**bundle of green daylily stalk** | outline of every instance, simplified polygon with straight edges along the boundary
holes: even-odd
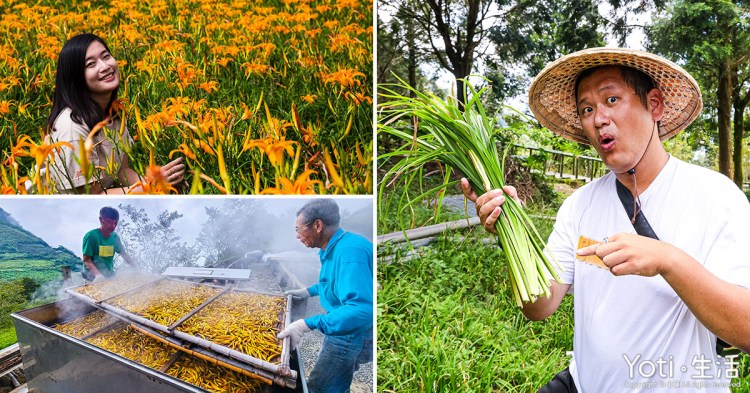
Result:
[[[378,87],[384,92],[380,96],[389,100],[380,106],[382,116],[378,131],[387,133],[405,141],[401,149],[380,156],[384,158],[402,157],[380,181],[384,188],[388,180],[419,169],[425,163],[437,161],[446,165],[448,174],[451,168],[458,170],[467,178],[472,188],[479,194],[485,191],[504,188],[504,163],[498,156],[496,141],[492,133],[494,122],[485,112],[479,99],[483,90],[477,92],[467,83],[473,95],[461,111],[456,98],[442,99],[432,94],[419,92],[402,81],[397,87],[413,92],[414,98],[403,96],[388,88]],[[557,263],[552,256],[544,253],[544,242],[521,205],[512,198],[506,198],[501,215],[495,225],[499,242],[507,260],[511,284],[517,304],[521,307],[523,302],[530,302],[542,295],[549,297],[549,281],[553,278],[558,281]],[[418,134],[412,125],[422,131]]]

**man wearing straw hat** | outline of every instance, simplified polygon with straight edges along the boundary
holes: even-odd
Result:
[[[717,338],[745,351],[750,351],[750,225],[750,205],[742,192],[725,176],[671,157],[660,143],[686,128],[701,112],[702,102],[698,84],[685,70],[665,59],[642,51],[614,48],[596,48],[569,54],[548,65],[535,79],[530,89],[530,107],[541,124],[562,137],[593,146],[611,172],[574,192],[561,206],[547,247],[564,269],[560,282],[551,282],[551,297],[524,304],[523,313],[532,320],[542,320],[556,311],[566,293],[574,294],[574,349],[569,368],[555,376],[540,392],[672,391],[677,386],[684,390],[729,391],[731,378],[737,377],[737,358],[717,356]],[[478,197],[462,179],[463,192],[477,204],[477,210],[485,229],[492,232],[506,194],[517,199],[514,187],[489,191]]]

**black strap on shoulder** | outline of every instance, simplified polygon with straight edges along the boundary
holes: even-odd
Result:
[[[642,211],[640,206],[631,193],[619,180],[616,180],[616,187],[618,196],[622,204],[638,235],[644,236],[654,239],[659,240],[657,236],[651,227]],[[736,354],[740,352],[739,350],[717,337],[716,347],[716,351],[719,356],[726,356],[732,354]],[[634,223],[630,215],[634,210],[636,214]],[[635,211],[634,208],[634,204],[637,205]]]
[[[616,180],[616,187],[618,196],[626,212],[630,221],[632,222],[637,234],[643,236],[658,240],[659,239],[651,227],[642,211],[640,206],[631,193],[619,180]],[[635,210],[636,214],[635,221],[633,222],[630,216]],[[634,204],[636,204],[636,209],[634,209]]]

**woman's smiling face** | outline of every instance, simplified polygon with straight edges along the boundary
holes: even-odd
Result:
[[[96,95],[112,93],[118,86],[120,77],[117,62],[101,42],[94,40],[88,47],[86,51],[85,66],[85,78],[87,87],[90,93]]]

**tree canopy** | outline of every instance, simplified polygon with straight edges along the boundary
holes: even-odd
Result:
[[[119,204],[119,208],[127,218],[118,227],[118,231],[128,254],[130,254],[142,270],[158,274],[164,271],[169,266],[196,266],[198,255],[197,248],[186,243],[176,232],[174,226],[176,221],[184,215],[175,211],[163,211],[156,217],[149,215],[143,208],[138,209],[128,204]]]
[[[712,168],[717,162],[719,171],[733,178],[739,187],[744,183],[746,110],[750,102],[750,0],[500,0],[450,1],[383,0],[383,4],[390,18],[379,32],[379,82],[392,82],[390,71],[420,90],[435,90],[428,82],[428,70],[445,69],[457,78],[480,73],[492,88],[486,107],[499,111],[510,100],[523,102],[530,82],[546,64],[573,51],[615,43],[622,47],[638,28],[646,34],[642,43],[648,51],[659,54],[685,67],[698,82],[703,93],[705,109],[702,116],[683,134],[667,145],[669,149],[683,158]],[[455,86],[460,91],[465,84],[457,79]]]
[[[198,237],[197,242],[209,264],[243,256],[246,252],[256,250],[268,250],[273,247],[275,236],[279,236],[272,228],[279,220],[268,213],[256,200],[238,199],[227,199],[221,208],[205,208],[208,219],[203,225]],[[288,225],[294,225],[291,220]]]
[[[743,180],[742,159],[744,132],[744,113],[750,99],[749,69],[750,59],[750,14],[747,1],[712,0],[696,1],[676,0],[671,3],[662,14],[654,18],[653,25],[647,29],[648,42],[647,49],[665,56],[683,65],[698,81],[706,98],[703,102],[710,108],[708,114],[716,117],[717,132],[714,137],[718,144],[719,152],[718,163],[720,172],[731,177],[741,186]],[[733,158],[734,172],[731,171],[733,147],[735,153]],[[736,115],[732,121],[732,109]],[[734,137],[731,133],[734,125]]]

